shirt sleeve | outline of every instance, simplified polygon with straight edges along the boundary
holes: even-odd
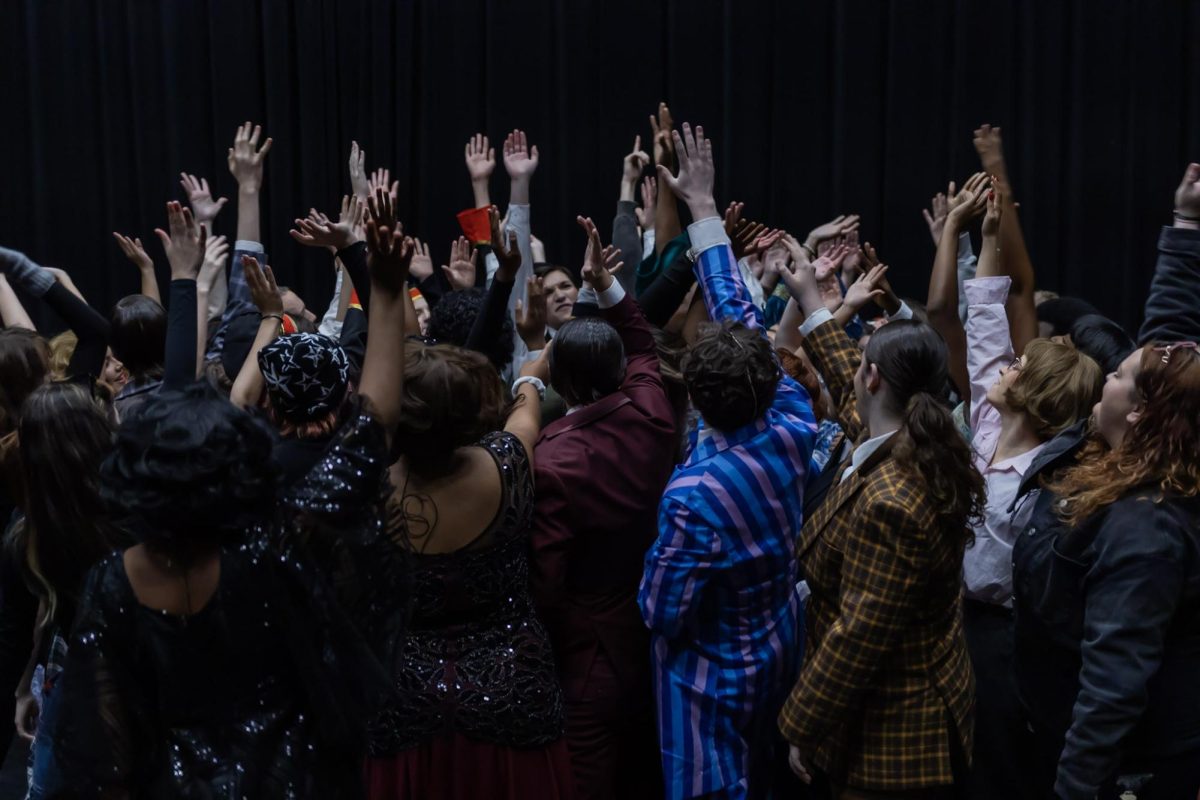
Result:
[[[650,629],[670,638],[677,638],[687,629],[698,606],[703,589],[724,554],[719,533],[710,526],[694,505],[665,497],[659,512],[659,537],[646,556],[645,570],[638,598],[644,621]]]
[[[695,271],[711,320],[718,321],[733,320],[759,330],[763,329],[761,311],[754,303],[734,259],[732,250],[721,219],[716,216],[691,224],[688,229],[689,239],[692,245],[690,253],[695,259]]]
[[[957,276],[959,288],[959,316],[965,325],[968,312],[968,302],[963,288],[966,281],[974,278],[976,274],[977,260],[973,252],[971,240],[969,232],[964,231],[959,235],[957,261]]]
[[[1000,413],[986,398],[987,393],[999,376],[999,371],[1013,361],[1013,351],[1005,305],[1012,281],[1008,276],[971,279],[963,286],[969,304],[966,328],[968,373],[971,393],[970,420],[975,442],[986,449],[988,441],[999,435]]]

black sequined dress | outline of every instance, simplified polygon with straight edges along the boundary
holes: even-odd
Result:
[[[397,613],[408,613],[401,645],[397,649],[394,673],[397,691],[371,727],[370,756],[367,763],[368,794],[373,798],[559,798],[572,796],[568,754],[563,736],[565,713],[548,634],[535,615],[529,589],[528,539],[533,507],[533,480],[528,458],[522,443],[509,433],[492,433],[479,444],[494,457],[502,478],[502,505],[494,522],[476,541],[480,544],[444,554],[422,555],[403,550],[411,566],[412,607]]]
[[[367,722],[390,687],[389,620],[375,613],[405,588],[381,524],[378,504],[386,465],[383,432],[368,414],[355,414],[321,462],[282,502],[275,520],[246,530],[237,542],[221,547],[218,590],[200,611],[186,616],[171,615],[140,605],[125,572],[121,553],[114,553],[91,570],[79,608],[61,685],[65,694],[53,741],[66,797],[141,798],[360,798]]]

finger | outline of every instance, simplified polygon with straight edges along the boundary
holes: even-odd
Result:
[[[266,156],[270,150],[273,143],[273,138],[268,137],[263,144],[257,155],[259,159]]]
[[[649,120],[652,132],[652,133],[656,138],[660,131],[660,130],[657,116],[653,114],[649,115]]]
[[[931,226],[934,224],[934,220],[931,214],[927,209],[923,209],[922,212],[924,219],[927,224]]]
[[[687,151],[689,158],[698,155],[695,136],[689,123],[685,121],[682,126],[682,141]]]
[[[659,179],[663,184],[673,192],[676,192],[678,188],[678,181],[665,166],[660,164],[656,168]]]

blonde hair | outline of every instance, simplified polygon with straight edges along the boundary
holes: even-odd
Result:
[[[78,339],[74,331],[68,330],[55,336],[49,340],[50,356],[49,367],[53,380],[59,380],[66,378],[69,364],[78,343]]]
[[[1031,420],[1034,430],[1042,440],[1048,440],[1090,414],[1103,389],[1103,371],[1096,361],[1070,344],[1043,339],[1035,339],[1028,344],[1025,351],[1025,360],[1016,379],[1006,392],[1004,400],[1007,406],[1014,411],[1025,413]]]

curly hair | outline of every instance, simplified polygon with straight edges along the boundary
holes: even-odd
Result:
[[[889,387],[888,399],[904,421],[893,451],[895,459],[932,499],[940,528],[948,535],[960,538],[965,548],[973,539],[972,526],[981,521],[986,501],[986,487],[982,476],[974,466],[970,446],[959,433],[949,410],[941,398],[948,376],[948,352],[944,340],[929,325],[913,320],[895,320],[880,328],[871,338],[863,355],[863,366],[874,365]]]
[[[734,430],[761,418],[773,403],[781,375],[781,369],[771,344],[761,332],[734,321],[727,320],[720,324],[710,323],[700,326],[699,335],[682,361],[681,367],[685,383],[694,406],[709,426],[722,431]]]
[[[1091,409],[1100,396],[1103,385],[1103,375],[1096,361],[1072,345],[1047,339],[1035,339],[1027,345],[1024,355],[1024,363],[1015,380],[1005,393],[1004,404],[1018,412],[1024,412],[1038,437],[1044,441],[1048,440],[1090,414]]]
[[[479,287],[447,293],[431,309],[426,335],[439,343],[465,347],[471,330],[477,317],[481,313],[486,301],[486,290]],[[514,349],[514,325],[510,314],[505,314],[500,334],[496,339],[488,343],[485,354],[497,370],[503,370],[512,360]]]
[[[404,390],[395,441],[398,454],[406,457],[410,471],[422,477],[438,477],[453,469],[458,449],[478,442],[485,434],[502,428],[511,406],[499,376],[494,368],[481,353],[451,345],[440,345],[406,347]]]
[[[185,561],[199,549],[220,543],[225,537],[273,510],[277,480],[273,458],[273,435],[266,423],[229,403],[209,383],[201,381],[181,390],[161,391],[123,419],[113,450],[101,467],[101,494],[114,515],[121,514],[126,525],[149,546]]]
[[[1139,371],[1134,379],[1134,388],[1140,402],[1141,412],[1137,420],[1131,425],[1116,449],[1109,449],[1102,439],[1094,439],[1084,448],[1076,464],[1066,470],[1059,479],[1048,484],[1048,488],[1060,497],[1059,515],[1068,525],[1077,526],[1093,514],[1137,488],[1155,488],[1160,500],[1167,495],[1189,497],[1200,493],[1200,383],[1200,354],[1194,349],[1176,349],[1168,353],[1165,364],[1161,349],[1149,344],[1142,348]]]

